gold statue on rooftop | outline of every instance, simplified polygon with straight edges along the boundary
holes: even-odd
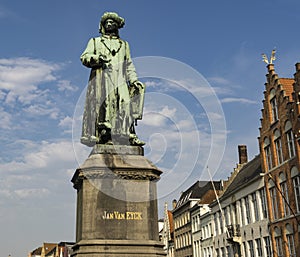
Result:
[[[273,49],[271,53],[271,56],[269,61],[267,55],[263,53],[262,56],[263,60],[261,61],[263,61],[267,64],[273,64],[273,61],[277,60],[276,59],[275,52],[276,54],[276,49]]]

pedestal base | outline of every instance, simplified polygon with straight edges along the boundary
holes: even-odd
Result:
[[[87,160],[77,169],[72,179],[74,186],[77,190],[77,209],[76,242],[72,257],[130,257],[135,256],[144,257],[165,256],[163,246],[158,237],[157,197],[156,192],[156,183],[159,179],[162,172],[159,169],[143,156],[143,152],[141,147],[124,146],[110,146],[96,145]]]
[[[135,257],[133,256],[140,257],[151,257],[166,256],[166,255],[162,248],[162,244],[156,241],[144,240],[133,240],[135,241],[129,240],[83,240],[78,242],[74,248],[76,253],[76,257]]]

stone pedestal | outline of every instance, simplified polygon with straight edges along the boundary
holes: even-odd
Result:
[[[159,179],[162,172],[148,160],[143,155],[143,148],[136,146],[116,146],[96,145],[88,158],[81,167],[77,169],[72,179],[74,187],[77,191],[77,211],[76,234],[76,244],[74,247],[74,257],[127,257],[135,256],[144,257],[165,256],[162,245],[159,241],[158,236],[157,202],[156,183]]]

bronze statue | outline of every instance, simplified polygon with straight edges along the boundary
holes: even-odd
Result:
[[[85,103],[85,107],[83,117],[81,143],[90,146],[97,144],[112,144],[143,145],[146,144],[137,137],[134,126],[137,120],[142,118],[145,87],[138,79],[130,54],[129,43],[119,38],[119,29],[123,27],[125,23],[124,19],[114,12],[106,12],[102,17],[99,26],[100,37],[91,38],[80,58],[82,63],[87,67],[91,68]]]

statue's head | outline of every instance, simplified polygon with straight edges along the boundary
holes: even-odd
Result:
[[[106,30],[115,29],[117,33],[119,31],[117,30],[121,28],[124,26],[125,22],[124,18],[120,17],[117,13],[113,12],[105,12],[101,18],[99,25],[99,31],[101,34],[105,34],[109,31]]]

